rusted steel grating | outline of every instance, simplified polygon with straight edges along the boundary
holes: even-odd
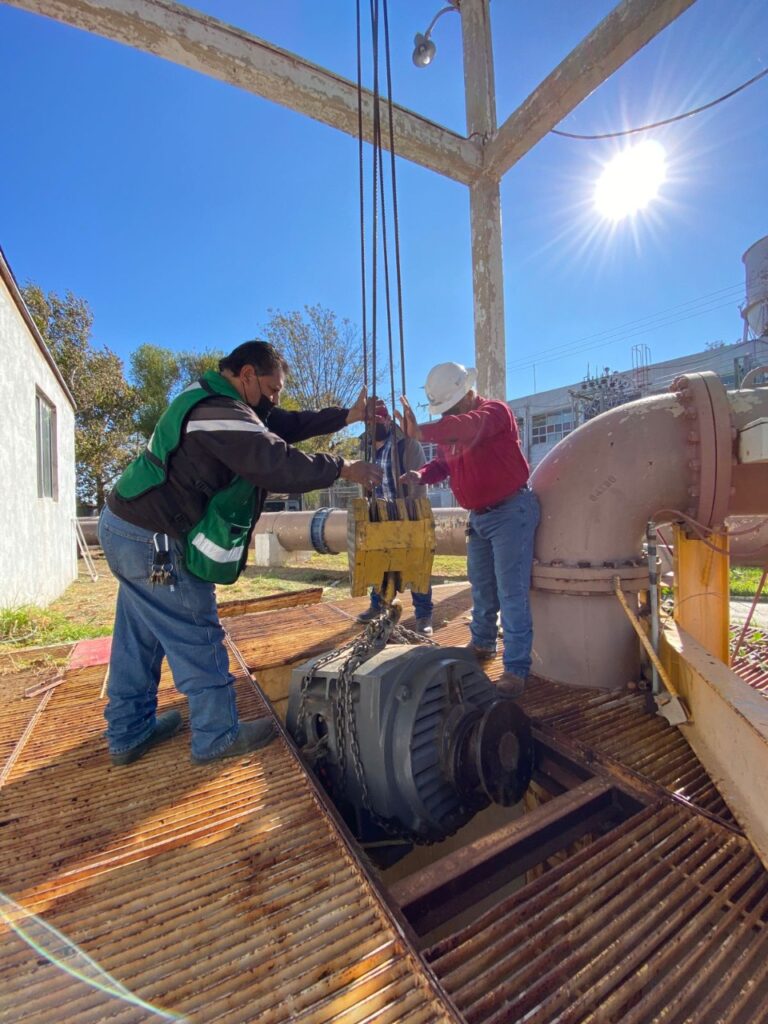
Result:
[[[608,755],[657,784],[727,821],[733,821],[732,815],[705,770],[679,730],[670,726],[661,717],[646,713],[643,695],[626,692],[607,693],[603,691],[575,688],[533,679],[520,703],[535,723],[546,727],[549,731],[572,738]],[[462,621],[454,621],[435,635],[443,645],[463,645],[469,641],[468,625]],[[492,680],[502,673],[501,660],[497,660],[485,669]]]
[[[737,652],[733,650],[742,630],[741,625],[731,626],[731,652],[732,658],[731,669],[754,689],[768,696],[768,633],[764,630],[751,626],[746,632]]]
[[[57,691],[0,798],[12,797],[13,809],[0,833],[0,854],[6,891],[45,915],[130,987],[146,986],[147,999],[187,1012],[192,1020],[284,1020],[290,1012],[305,1021],[337,1020],[437,1020],[449,1013],[363,875],[323,815],[302,778],[270,748],[254,758],[215,770],[190,767],[183,734],[132,768],[112,772],[106,765],[97,696],[102,671],[79,674]],[[529,713],[555,734],[588,739],[592,749],[612,751],[619,761],[725,817],[721,800],[679,733],[644,713],[640,697],[571,689],[536,682],[525,697]],[[339,642],[356,629],[333,609],[314,606],[227,622],[253,667],[286,665]],[[64,999],[84,1000],[82,1020],[103,1020],[103,1005],[86,1002],[93,995],[57,988],[45,962],[21,963],[4,941],[0,955],[0,988],[18,985],[35,1013],[29,1020],[60,1020]],[[568,1006],[531,1020],[588,1019],[561,1015],[596,988],[588,965],[599,962],[612,979],[611,938],[603,950],[587,921],[586,937],[594,940],[588,964],[562,952],[562,989],[569,994]],[[712,872],[699,878],[688,861],[664,861],[685,839],[671,849],[652,849],[650,868],[681,878],[696,892],[721,896]],[[570,868],[615,843],[638,817],[607,834],[538,880],[559,901],[557,872],[566,871],[565,892],[574,884]],[[742,840],[691,813],[663,807],[653,814],[681,816],[699,824],[685,835],[692,845],[717,838],[719,849],[748,849]],[[738,924],[739,946],[726,945],[726,953],[748,973],[765,947],[749,945],[749,927]],[[613,1014],[612,994],[630,983],[619,980],[595,992],[596,1020],[624,1020],[625,1003]],[[466,623],[458,620],[436,634],[440,642],[463,644],[469,638]],[[264,713],[251,689],[240,689],[238,702],[243,718]],[[458,615],[468,604],[466,588],[452,588],[441,607]],[[635,835],[631,835],[623,859],[648,866],[645,848]],[[174,690],[163,684],[160,703],[166,708],[180,700]],[[652,956],[668,956],[667,947],[677,949],[677,930]],[[135,1009],[123,1006],[113,1020],[135,1021]],[[635,876],[621,875],[636,895],[644,894]],[[744,990],[743,1008],[752,1012],[754,986]],[[739,904],[740,890],[725,897],[727,909]],[[365,605],[363,600],[343,603],[350,614]],[[515,1021],[496,1007],[489,1019]],[[752,926],[764,937],[761,908]],[[627,907],[622,920],[629,929],[635,921]],[[703,982],[690,967],[699,996]],[[531,984],[511,994],[531,995]],[[688,900],[699,923],[703,912]],[[510,993],[506,974],[497,983]],[[649,891],[659,892],[653,873]],[[311,1003],[300,1002],[306,987]],[[733,1016],[734,1022],[761,1018]],[[44,992],[49,1002],[33,1002]],[[348,887],[350,874],[361,881]],[[581,921],[581,907],[570,912]]]
[[[128,769],[110,769],[101,732],[103,703],[98,700],[101,669],[73,673],[56,692],[1,794],[3,811],[0,843],[1,889],[31,912],[40,914],[142,999],[197,1021],[437,1021],[454,1019],[445,1003],[282,740],[246,759],[197,768],[189,763],[188,733],[182,733]],[[0,1020],[61,1021],[65,1005],[67,1021],[142,1021],[134,1006],[106,1001],[104,994],[77,981],[6,932],[0,945]],[[250,686],[240,685],[237,702],[244,717],[266,712]],[[179,703],[179,695],[163,682],[160,693],[163,708]]]
[[[704,821],[696,815],[666,804],[641,811],[496,906],[475,923],[434,945],[426,955],[469,1024],[577,1024],[589,1021],[620,1021],[624,1024],[733,1022],[768,1021],[768,983],[764,966],[768,952],[768,876],[746,841]]]

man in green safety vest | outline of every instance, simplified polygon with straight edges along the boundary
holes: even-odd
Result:
[[[251,536],[268,491],[306,492],[328,487],[339,477],[371,488],[381,481],[381,469],[371,464],[326,454],[308,455],[292,446],[307,438],[330,434],[376,413],[364,390],[352,408],[292,413],[277,406],[288,367],[282,355],[270,344],[256,340],[243,343],[175,399],[161,417],[145,450],[126,468],[108,498],[100,520],[99,539],[108,563],[119,584],[108,684],[107,739],[113,765],[127,765],[179,729],[182,716],[175,710],[157,715],[157,692],[163,656],[167,658],[176,687],[188,698],[192,761],[198,764],[248,753],[269,743],[275,733],[269,720],[239,722],[229,661],[216,606],[214,583],[234,583],[245,566]]]

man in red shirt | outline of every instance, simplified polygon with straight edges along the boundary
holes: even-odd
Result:
[[[496,654],[497,616],[501,610],[504,672],[496,685],[505,696],[519,696],[523,691],[531,663],[532,627],[529,600],[534,534],[540,518],[539,501],[528,485],[529,467],[522,452],[516,422],[505,402],[485,399],[474,392],[476,372],[456,363],[442,363],[430,370],[425,387],[430,413],[442,416],[438,422],[419,425],[405,396],[400,421],[405,434],[420,441],[438,443],[437,457],[418,470],[403,475],[404,483],[432,484],[448,478],[459,504],[470,511],[467,543],[469,576],[473,600],[470,646],[480,661],[492,659]]]

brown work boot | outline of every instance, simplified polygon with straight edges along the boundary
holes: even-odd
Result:
[[[526,679],[506,670],[495,683],[497,690],[502,696],[514,699],[521,696],[524,692],[526,685]]]
[[[276,737],[276,731],[271,719],[261,719],[254,721],[246,721],[240,722],[238,734],[234,741],[225,749],[212,757],[203,759],[192,756],[193,763],[200,765],[206,764],[222,759],[244,755],[268,745]]]
[[[473,643],[471,642],[465,645],[465,649],[474,656],[481,663],[488,662],[494,660],[496,656],[496,652],[495,650],[478,647]]]

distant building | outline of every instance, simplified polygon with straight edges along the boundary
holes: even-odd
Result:
[[[605,372],[566,386],[537,393],[508,399],[508,404],[516,417],[524,453],[532,468],[536,466],[552,447],[575,428],[605,409],[652,394],[668,391],[675,378],[684,373],[710,371],[718,374],[726,388],[735,389],[749,369],[768,363],[768,336],[759,339],[716,347],[663,362],[636,365],[630,370]]]
[[[3,482],[0,498],[0,607],[7,608],[28,604],[45,605],[60,595],[77,576],[77,549],[73,522],[76,512],[75,434],[75,403],[23,300],[15,279],[0,249],[0,406],[3,410],[0,429],[0,478]]]

